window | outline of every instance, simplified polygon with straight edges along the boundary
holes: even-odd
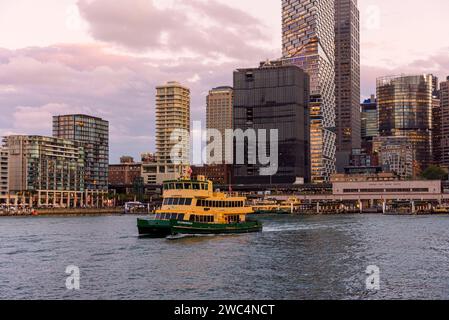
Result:
[[[199,190],[200,188],[200,187],[199,183],[194,183],[193,186],[194,191],[195,190]]]
[[[171,214],[171,220],[177,220],[177,214]]]
[[[174,201],[174,199],[173,198],[169,198],[168,201],[168,205],[173,205]]]
[[[178,217],[178,221],[183,221],[185,216],[184,214],[179,214]]]
[[[182,190],[183,188],[183,184],[181,183],[177,183],[176,186],[177,191],[178,190]]]
[[[196,216],[194,215],[190,215],[189,221],[192,222],[194,222],[196,220]]]
[[[192,203],[192,198],[188,198],[186,199],[185,200],[185,204],[186,206],[190,206]]]
[[[174,198],[173,201],[173,205],[179,205],[179,203],[180,199],[178,198]]]

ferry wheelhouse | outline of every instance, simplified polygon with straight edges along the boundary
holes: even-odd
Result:
[[[137,225],[140,235],[159,237],[180,234],[219,234],[242,233],[257,232],[262,231],[262,224],[255,220],[248,219],[247,215],[254,213],[252,208],[246,205],[246,198],[244,197],[230,195],[220,192],[214,192],[213,187],[213,183],[202,176],[198,176],[196,180],[188,178],[165,182],[163,186],[163,201],[162,208],[156,211],[154,217],[143,219],[138,219]]]

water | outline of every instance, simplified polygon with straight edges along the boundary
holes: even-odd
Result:
[[[395,299],[449,299],[449,217],[377,216],[361,216],[263,217],[265,228],[263,233],[243,235],[191,237],[174,240],[158,239],[142,239],[137,236],[136,217],[18,218],[0,218],[0,298],[5,299]],[[68,291],[65,286],[65,268],[70,265],[79,266],[81,273],[81,291]],[[381,289],[378,293],[366,291],[366,267],[374,264],[381,269]]]

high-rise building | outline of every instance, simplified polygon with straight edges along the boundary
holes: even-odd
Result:
[[[59,138],[81,142],[84,147],[86,159],[85,164],[85,176],[84,180],[86,185],[86,189],[91,190],[95,190],[108,191],[108,185],[109,148],[109,123],[103,119],[87,115],[74,114],[72,115],[61,115],[53,117],[53,136]]]
[[[365,149],[367,153],[372,153],[372,146],[373,138],[379,135],[378,116],[377,101],[374,95],[371,95],[370,99],[366,99],[361,105],[361,128],[362,148]]]
[[[157,183],[161,183],[166,180],[170,180],[179,178],[189,165],[190,161],[190,90],[177,82],[169,82],[164,85],[157,87],[156,102],[156,140],[157,156],[158,162],[156,176]]]
[[[222,139],[222,148],[219,150],[213,150],[214,154],[212,156],[208,154],[207,163],[208,165],[223,164],[225,159],[225,131],[228,129],[233,129],[233,87],[218,87],[209,91],[207,98],[206,123],[206,129],[214,129],[220,131]],[[221,159],[218,161],[212,161],[215,159]]]
[[[377,79],[377,90],[379,121],[379,132],[380,136],[405,136],[412,145],[414,150],[416,163],[415,174],[418,175],[432,163],[432,102],[434,77],[431,75],[402,76],[385,77]]]
[[[9,190],[8,185],[8,152],[7,148],[1,147],[0,148],[0,203],[4,203],[6,200],[8,193]]]
[[[44,136],[9,136],[4,138],[4,145],[8,151],[8,185],[9,193],[7,201],[16,204],[26,204],[34,207],[49,206],[78,207],[86,204],[91,205],[100,204],[100,197],[105,196],[85,189],[85,151],[82,143],[76,141]]]
[[[360,101],[360,16],[357,4],[357,0],[335,0],[335,51],[336,119],[337,147],[337,171],[343,172],[344,167],[348,165],[351,152],[352,149],[357,149],[361,147],[361,124]]]
[[[433,164],[437,166],[441,164],[442,160],[442,115],[440,101],[439,97],[439,93],[437,91],[437,95],[433,97],[432,102],[432,146]]]
[[[441,116],[441,150],[440,148],[441,156],[440,165],[449,168],[449,75],[446,81],[440,82],[440,89],[439,96],[440,100]]]
[[[336,138],[335,129],[336,125],[335,66],[335,0],[282,0],[282,14],[283,64],[292,64],[299,67],[310,75],[310,97],[309,101],[310,119],[310,137],[312,182],[321,183],[329,181],[331,175],[336,171]]]
[[[278,66],[267,64],[263,67],[250,69],[240,69],[234,72],[234,106],[233,117],[235,130],[240,129],[245,132],[249,129],[260,130],[265,130],[267,138],[270,137],[270,129],[278,130],[278,170],[276,174],[268,176],[261,175],[260,169],[265,166],[259,163],[250,163],[248,159],[258,148],[251,146],[245,141],[236,142],[234,146],[237,150],[245,149],[245,164],[234,163],[233,183],[244,184],[294,183],[299,180],[308,181],[310,176],[309,147],[309,119],[308,108],[309,86],[309,76],[301,69],[295,66]],[[267,146],[267,153],[272,153]],[[266,143],[271,145],[272,141]]]

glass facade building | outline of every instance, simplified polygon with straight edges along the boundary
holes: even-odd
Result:
[[[108,191],[108,185],[109,148],[109,122],[99,118],[86,115],[78,115],[62,115],[53,117],[53,136],[59,138],[81,142],[84,147],[86,160],[85,175],[85,179],[86,189],[91,190],[99,190]]]
[[[405,136],[412,145],[414,150],[416,163],[415,174],[417,175],[428,167],[432,162],[432,112],[433,90],[434,77],[430,75],[402,76],[385,77],[377,79],[377,89],[379,124],[379,132],[380,136]]]
[[[296,65],[309,74],[310,78],[310,97],[309,101],[310,119],[311,176],[314,183],[321,183],[330,181],[330,176],[336,171],[336,135],[335,131],[336,123],[335,69],[335,0],[282,0],[282,30],[283,52],[282,63],[286,65]]]
[[[233,183],[240,184],[250,184],[295,183],[298,179],[310,180],[309,117],[308,109],[309,87],[309,76],[301,69],[295,66],[282,66],[266,65],[265,67],[250,69],[240,69],[234,72],[234,108],[233,115],[234,129],[240,129],[244,131],[248,129],[263,130],[278,129],[278,172],[272,176],[262,176],[260,172],[261,164],[249,164],[247,157],[253,152],[260,152],[249,148],[246,141],[243,146],[237,142],[233,143],[235,148],[245,148],[245,164],[238,164],[234,160]],[[267,153],[269,153],[269,143],[267,143]],[[268,130],[267,137],[271,136]]]
[[[9,152],[9,187],[10,191],[27,191],[36,192],[40,190],[75,191],[84,191],[84,179],[85,159],[84,148],[80,142],[50,137],[38,136],[9,136],[5,138],[5,145]]]

